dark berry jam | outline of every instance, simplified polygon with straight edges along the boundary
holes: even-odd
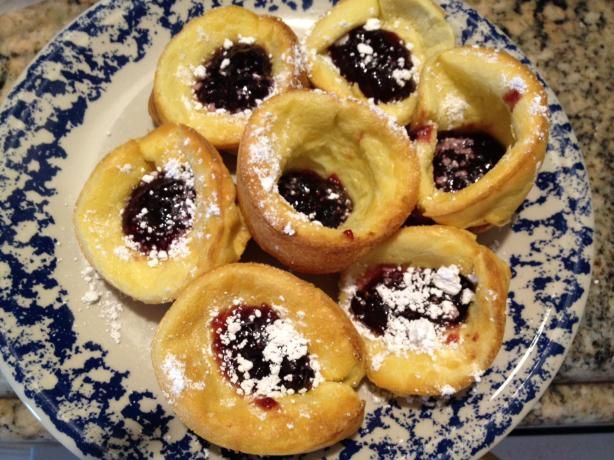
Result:
[[[204,78],[197,80],[194,87],[195,94],[199,102],[212,109],[224,109],[232,113],[238,112],[255,107],[258,103],[269,95],[273,85],[271,60],[265,49],[258,45],[238,43],[228,48],[223,47],[218,49],[209,61],[204,64],[206,71]]]
[[[403,317],[410,321],[424,318],[440,326],[449,327],[463,322],[466,318],[470,302],[463,298],[463,291],[468,288],[473,295],[475,287],[471,281],[463,275],[459,275],[461,288],[457,294],[453,295],[440,290],[432,280],[425,276],[426,269],[411,267],[413,283],[407,286],[405,274],[409,268],[395,265],[380,265],[368,271],[358,282],[357,291],[351,301],[350,308],[353,315],[376,335],[383,335],[387,329],[388,323],[396,317]],[[403,291],[412,292],[405,297],[410,300],[404,305],[393,305],[383,297],[378,290],[382,285],[387,292]],[[440,306],[445,302],[451,302],[455,308],[446,311],[440,308],[433,310],[428,305]]]
[[[147,253],[152,250],[167,251],[175,241],[192,227],[196,195],[193,185],[180,178],[168,177],[162,172],[148,175],[149,181],[142,180],[132,193],[122,215],[122,225],[123,233],[131,238],[138,246],[140,252]]]
[[[511,89],[506,93],[504,94],[503,99],[504,101],[508,106],[510,110],[513,110],[518,102],[519,102],[522,96],[522,95],[519,91],[515,89]]]
[[[261,398],[254,399],[254,403],[259,407],[264,410],[271,410],[276,408],[279,407],[279,403],[274,399],[269,397],[265,397]]]
[[[476,182],[496,165],[506,151],[506,147],[493,137],[485,133],[477,132],[445,131],[438,133],[437,144],[433,161],[433,179],[436,187],[446,192],[454,192],[462,189]]]
[[[343,231],[344,236],[348,238],[350,240],[354,240],[354,234],[352,230],[350,229],[348,229]]]
[[[278,189],[281,196],[298,211],[308,216],[311,221],[318,221],[324,226],[331,228],[336,228],[346,221],[353,209],[353,203],[338,177],[334,174],[325,179],[314,172],[309,170],[299,170],[284,173],[278,183]]]
[[[415,91],[416,85],[411,72],[413,65],[411,54],[399,36],[392,32],[383,30],[365,30],[362,26],[353,29],[329,48],[330,57],[345,79],[358,85],[365,97],[372,98],[377,102],[388,102],[397,101],[405,98]]]
[[[407,129],[409,136],[412,141],[425,142],[430,142],[432,134],[434,130],[434,125],[422,125],[424,126],[419,126],[413,129],[407,126]]]
[[[298,393],[311,389],[316,374],[310,364],[310,357],[306,352],[296,359],[290,359],[287,354],[278,353],[271,357],[271,351],[265,352],[272,339],[270,335],[271,327],[276,321],[282,321],[278,313],[268,305],[259,306],[239,305],[231,308],[218,315],[211,323],[214,331],[213,350],[221,369],[227,379],[245,394],[260,394],[258,383],[264,381],[269,382],[268,391],[276,393],[288,391]],[[258,403],[273,408],[275,400]]]

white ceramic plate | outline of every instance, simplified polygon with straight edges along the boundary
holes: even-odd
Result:
[[[166,307],[149,307],[130,301],[99,280],[82,275],[85,264],[72,229],[72,209],[83,183],[103,154],[130,138],[144,135],[152,126],[146,107],[157,58],[170,37],[187,21],[219,1],[135,1],[105,0],[94,6],[58,36],[38,56],[14,88],[0,111],[0,287],[0,338],[1,368],[17,393],[27,403],[49,431],[76,454],[89,457],[128,458],[200,458],[208,452],[236,458],[241,456],[209,445],[185,429],[161,397],[149,362],[149,342]],[[548,155],[535,185],[511,226],[484,237],[511,266],[513,272],[504,345],[492,367],[471,390],[447,400],[425,399],[385,400],[373,396],[366,384],[361,390],[367,402],[367,414],[360,432],[341,444],[309,457],[474,457],[487,451],[519,422],[550,382],[570,345],[582,313],[590,278],[593,221],[587,173],[570,126],[552,91],[548,91],[552,125]],[[461,42],[503,48],[522,60],[524,56],[500,31],[463,4],[453,0],[441,0]],[[301,35],[332,3],[324,0],[256,0],[244,2],[247,7],[280,15]],[[90,288],[103,294],[98,303],[89,306],[80,299]]]

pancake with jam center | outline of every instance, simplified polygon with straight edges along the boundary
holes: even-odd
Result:
[[[235,189],[232,180],[217,151],[201,136],[190,128],[176,125],[163,125],[145,136],[119,146],[100,161],[84,185],[76,205],[74,220],[77,238],[87,259],[106,281],[130,297],[146,303],[161,303],[173,300],[190,280],[217,266],[238,260],[250,238],[235,202]]]
[[[415,395],[445,396],[453,394],[479,380],[481,375],[491,364],[501,346],[505,322],[505,309],[510,276],[509,268],[487,248],[477,243],[472,233],[451,227],[434,225],[404,228],[393,237],[358,261],[342,274],[340,285],[340,303],[357,328],[365,345],[368,378],[376,385],[400,396]]]
[[[418,103],[410,128],[410,133],[419,156],[421,172],[420,196],[417,209],[420,215],[441,224],[477,230],[506,225],[533,185],[547,147],[549,125],[546,93],[539,81],[529,68],[504,52],[485,48],[463,47],[444,51],[426,64],[418,91]]]
[[[181,123],[192,127],[218,148],[232,150],[237,148],[247,120],[252,110],[269,97],[282,93],[291,88],[302,87],[306,79],[302,69],[297,38],[290,28],[279,19],[271,16],[260,16],[237,5],[210,9],[201,17],[191,20],[168,44],[158,62],[149,104],[150,115],[156,124],[168,122]]]
[[[191,283],[170,308],[160,323],[152,344],[152,362],[160,387],[180,419],[199,436],[219,446],[254,455],[290,455],[308,452],[332,445],[356,432],[363,419],[364,407],[355,390],[364,374],[361,342],[353,326],[335,302],[314,286],[288,273],[266,265],[243,263],[230,264],[210,272]]]
[[[317,22],[306,41],[307,59],[310,80],[315,87],[346,97],[352,97],[368,101],[381,109],[401,124],[405,125],[409,122],[417,101],[417,90],[423,65],[427,60],[441,51],[454,46],[454,35],[440,7],[430,0],[346,0],[339,3]]]
[[[239,149],[237,168],[237,187],[240,206],[251,234],[262,249],[293,269],[305,273],[334,273],[344,269],[371,248],[391,235],[402,225],[414,207],[419,178],[417,174],[418,164],[405,130],[368,104],[316,91],[294,90],[270,99],[258,108],[250,119]]]

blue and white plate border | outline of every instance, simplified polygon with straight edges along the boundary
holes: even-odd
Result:
[[[206,7],[219,5],[222,1],[136,1],[104,0],[88,10],[45,47],[15,85],[0,110],[0,282],[0,367],[16,392],[52,434],[79,456],[98,458],[198,458],[207,448],[231,459],[242,456],[215,448],[186,431],[175,437],[177,421],[158,398],[156,387],[135,390],[129,386],[132,369],[115,369],[109,362],[110,348],[87,338],[75,320],[75,312],[67,301],[69,290],[57,280],[59,239],[50,232],[56,224],[50,201],[57,196],[54,180],[77,153],[65,148],[64,141],[72,131],[84,129],[87,112],[103,95],[121,69],[143,61],[158,30],[176,34],[188,18],[201,14]],[[589,285],[593,245],[593,217],[587,172],[571,126],[554,94],[548,89],[552,125],[548,157],[527,200],[523,204],[511,228],[510,245],[501,249],[510,262],[516,285],[509,298],[509,323],[504,346],[492,369],[488,370],[473,390],[446,400],[368,400],[368,413],[358,435],[314,456],[356,457],[475,457],[487,451],[517,424],[544,391],[558,369],[575,335],[585,304]],[[529,63],[515,45],[497,28],[457,0],[440,0],[463,42],[500,48]],[[299,15],[330,7],[328,0],[236,0],[232,2],[279,15]],[[85,383],[75,392],[74,380]],[[68,364],[87,356],[79,365]]]

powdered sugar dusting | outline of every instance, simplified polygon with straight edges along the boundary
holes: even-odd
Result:
[[[266,113],[262,122],[262,126],[255,127],[252,133],[252,140],[247,150],[247,163],[248,167],[256,176],[265,195],[263,199],[258,205],[265,212],[265,216],[271,223],[276,224],[278,220],[275,206],[266,206],[277,192],[277,182],[281,174],[281,168],[280,164],[281,158],[275,147],[277,143],[277,136],[269,132],[274,119],[273,113]]]
[[[527,86],[526,82],[523,78],[519,76],[515,76],[511,78],[504,77],[504,84],[508,90],[513,90],[517,91],[522,94],[527,90]]]
[[[411,81],[415,74],[415,67],[412,67],[412,69],[406,69],[402,68],[393,70],[392,75],[396,82],[398,86],[403,87],[410,81]]]
[[[214,323],[222,348],[216,351],[221,368],[239,394],[256,397],[275,397],[297,393],[301,394],[319,385],[323,380],[318,359],[315,355],[309,354],[309,341],[297,331],[292,321],[277,314],[283,310],[276,307],[274,311],[260,307],[245,307],[237,306],[225,317],[221,325],[214,318]],[[285,382],[293,382],[294,374],[284,372],[284,363],[296,363],[307,362],[313,371],[314,377],[309,388],[303,387],[295,388]],[[242,332],[245,324],[249,324],[250,339],[246,340]],[[255,340],[258,345],[250,344],[249,340]]]
[[[238,42],[242,44],[253,45],[256,41],[256,39],[254,37],[250,36],[245,36],[239,35],[239,39]]]
[[[168,354],[162,364],[162,369],[171,384],[170,389],[171,396],[175,397],[181,394],[186,387],[185,364],[177,359],[174,354]]]
[[[407,131],[402,126],[398,124],[395,118],[387,113],[376,104],[373,98],[367,100],[369,108],[374,112],[381,118],[386,121],[388,127],[396,134],[406,139],[409,139]],[[353,100],[357,102],[362,103],[362,101],[355,99]]]
[[[196,66],[188,66],[180,65],[175,73],[178,81],[191,88],[191,97],[182,96],[181,100],[186,109],[190,111],[206,111],[208,116],[231,117],[237,119],[248,119],[252,113],[252,108],[231,112],[223,108],[218,107],[213,103],[201,103],[197,93],[206,78],[228,78],[232,75],[228,73],[231,63],[231,57],[224,57],[220,63],[218,71],[214,74],[207,63]],[[296,44],[283,51],[279,58],[283,65],[278,67],[276,62],[271,63],[277,70],[272,74],[273,83],[266,97],[255,100],[255,107],[259,106],[264,101],[290,87],[301,87],[302,85],[299,77],[305,68],[303,54],[300,45]],[[256,38],[252,36],[244,36],[240,34],[236,42],[228,38],[224,39],[222,44],[223,56],[229,56],[228,51],[237,44],[244,45],[256,45]],[[275,61],[273,54],[267,55],[271,61]]]
[[[256,171],[262,187],[265,192],[271,192],[276,182],[279,171],[278,163],[273,160],[276,156],[272,148],[272,143],[271,139],[263,137],[259,137],[254,144],[250,145],[250,151],[253,161],[257,162],[261,165]],[[265,165],[271,166],[270,168],[262,167]]]
[[[289,222],[284,226],[283,231],[283,233],[289,236],[292,236],[296,234],[296,232],[291,223]]]
[[[441,107],[447,119],[452,123],[461,123],[465,118],[465,114],[468,108],[469,110],[469,104],[465,100],[451,94],[447,94],[441,103]]]
[[[362,55],[366,55],[363,58],[365,63],[368,63],[370,59],[369,59],[368,55],[372,55],[374,52],[373,48],[369,45],[365,43],[358,43],[357,47],[357,51]]]
[[[203,79],[205,78],[207,74],[207,70],[205,66],[201,65],[194,67],[193,74],[193,76],[197,79]],[[189,83],[191,84],[191,80]]]
[[[546,104],[545,104],[541,95],[537,95],[532,99],[529,107],[529,111],[531,115],[539,115],[537,114],[548,115],[548,108]]]
[[[81,299],[84,304],[97,308],[99,317],[103,319],[106,326],[106,330],[114,343],[120,343],[121,339],[121,330],[122,326],[121,319],[121,315],[123,307],[104,286],[100,277],[92,267],[88,265],[81,272],[82,279],[87,283],[87,290]]]
[[[101,294],[97,291],[96,290],[94,286],[90,285],[89,284],[87,292],[83,295],[81,299],[84,303],[88,304],[92,304],[96,303],[100,300]]]
[[[451,265],[436,269],[408,267],[404,268],[399,266],[396,270],[403,270],[396,284],[391,285],[381,282],[375,285],[375,291],[383,303],[390,308],[382,335],[377,335],[353,314],[350,308],[353,299],[359,292],[353,279],[346,280],[342,289],[347,300],[342,306],[347,312],[361,334],[374,341],[379,341],[385,345],[386,351],[373,357],[370,363],[373,369],[378,370],[387,355],[392,354],[402,356],[409,352],[433,354],[438,348],[456,346],[456,344],[448,344],[445,322],[457,320],[460,313],[450,296],[460,296],[463,305],[468,306],[473,300],[474,294],[471,289],[462,287],[459,266]]]
[[[443,344],[443,336],[441,328],[425,318],[410,321],[402,317],[397,317],[390,322],[384,336],[384,341],[388,350],[395,354],[400,355],[408,351],[412,351],[431,354]]]
[[[281,56],[282,61],[289,67],[293,69],[293,74],[294,78],[290,85],[299,88],[303,86],[302,82],[300,77],[307,71],[309,71],[309,66],[304,46],[305,45],[299,42],[289,49],[284,52]]]
[[[125,164],[117,166],[120,172],[126,174],[130,173],[133,169],[133,165],[129,163],[125,163]]]
[[[194,382],[187,377],[186,372],[186,367],[185,363],[172,353],[168,353],[165,357],[162,363],[161,368],[166,378],[170,384],[169,393],[165,394],[170,402],[174,402],[176,398],[180,396],[186,389],[192,389],[201,390],[205,387],[204,382]]]
[[[365,30],[370,31],[377,30],[381,28],[381,21],[377,18],[369,18],[366,22],[363,27]]]
[[[457,392],[456,391],[452,386],[448,385],[445,385],[441,387],[440,391],[442,396],[450,396]]]
[[[371,367],[373,370],[378,371],[383,363],[385,359],[389,354],[390,353],[385,352],[383,353],[379,353],[371,357]]]
[[[191,85],[192,81],[192,72],[193,72],[190,68],[190,67],[183,65],[179,65],[176,70],[175,74],[175,78],[181,83],[184,85]]]
[[[191,168],[189,164],[182,162],[175,158],[171,158],[165,163],[161,169],[164,173],[166,177],[182,180],[190,187],[194,187],[194,176]]]
[[[436,271],[429,269],[416,270],[412,267],[408,267],[403,274],[404,289],[394,289],[382,284],[378,285],[376,290],[385,303],[400,311],[407,309],[426,316],[432,319],[454,319],[460,314],[451,301],[444,300],[440,303],[431,303],[432,296],[440,297],[444,292],[453,296],[458,294],[462,288],[458,266],[452,265],[447,267],[441,267]],[[467,304],[474,298],[470,291],[465,298]],[[428,287],[432,285],[436,287]]]
[[[213,217],[219,217],[221,214],[221,210],[219,204],[218,196],[217,192],[212,192],[209,197],[209,204],[205,211],[205,216],[207,219]]]

